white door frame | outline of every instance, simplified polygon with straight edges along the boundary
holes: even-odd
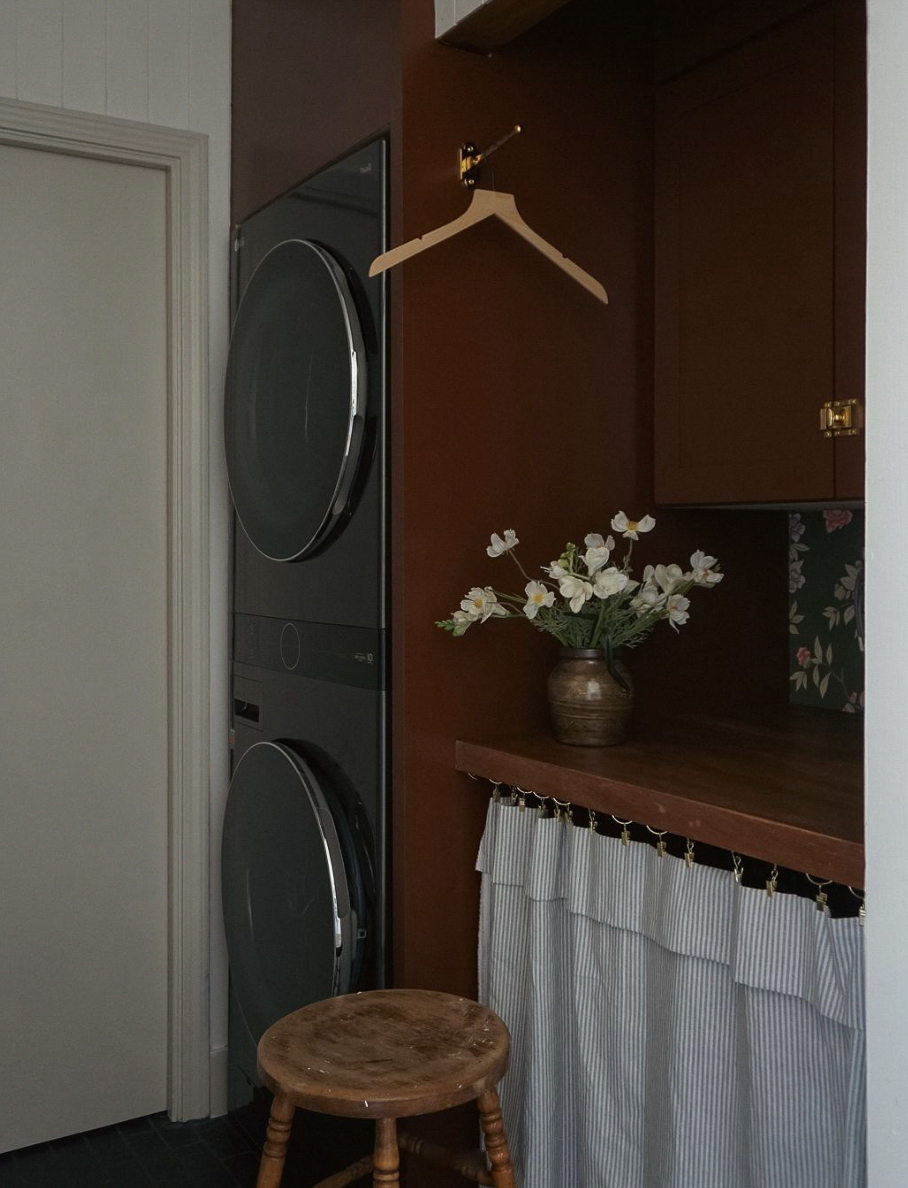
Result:
[[[166,177],[168,277],[168,593],[169,809],[169,1013],[168,1108],[171,1119],[183,1120],[210,1114],[209,1002],[209,828],[210,738],[209,705],[209,621],[207,140],[204,135],[38,105],[0,100],[0,143],[161,170]]]

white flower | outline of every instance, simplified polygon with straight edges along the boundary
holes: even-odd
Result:
[[[547,567],[542,567],[544,572],[548,573],[552,577],[558,579],[568,576],[569,571],[558,561],[554,561]]]
[[[630,605],[637,612],[639,616],[662,608],[665,597],[656,586],[648,582],[642,587],[637,595],[632,599]]]
[[[610,550],[604,543],[603,545],[589,548],[582,557],[590,575],[594,574],[606,564],[609,558]]]
[[[584,603],[592,597],[593,587],[591,583],[580,578],[571,576],[567,576],[560,579],[559,591],[563,597],[569,601],[572,612],[578,613]]]
[[[722,580],[724,574],[713,571],[717,563],[716,558],[705,554],[699,550],[690,556],[693,578],[695,584],[707,586],[715,584]]]
[[[650,531],[655,525],[655,519],[647,514],[640,521],[629,520],[623,511],[619,511],[611,522],[611,526],[614,531],[620,533],[626,538],[637,540],[638,534]]]
[[[687,610],[690,604],[690,600],[685,596],[678,594],[673,594],[668,597],[666,605],[667,616],[672,627],[677,631],[679,623],[682,625],[688,621],[689,617]]]
[[[629,585],[629,580],[626,574],[613,566],[608,569],[598,572],[595,577],[594,586],[594,594],[600,598],[607,598],[623,591]]]
[[[584,543],[588,549],[602,548],[603,547],[611,551],[615,546],[614,538],[611,536],[604,540],[601,534],[588,534],[584,539]]]
[[[669,566],[657,565],[653,572],[654,580],[666,595],[672,594],[677,584],[685,580],[686,576],[677,564],[670,564]]]
[[[554,602],[554,592],[540,582],[530,581],[525,588],[527,599],[524,609],[524,613],[529,620],[534,619],[540,607],[551,607]]]
[[[458,610],[453,613],[452,618],[455,625],[453,632],[454,637],[463,635],[471,624],[476,619],[463,610]]]
[[[485,622],[491,615],[502,616],[507,614],[506,608],[499,604],[496,595],[491,587],[472,588],[461,603],[461,609],[471,621],[480,621]]]
[[[491,536],[491,544],[486,549],[487,554],[491,557],[498,557],[514,548],[519,542],[514,529],[507,529],[504,533],[504,539],[494,532]]]

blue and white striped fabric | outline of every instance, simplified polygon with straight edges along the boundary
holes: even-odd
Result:
[[[656,854],[655,848],[598,835],[502,802],[491,804],[477,866],[482,873],[479,997],[502,1017],[512,1032],[512,1065],[500,1091],[520,1188],[861,1188],[865,1183],[865,1133],[862,930],[856,919],[831,919],[808,900],[740,887],[730,873]]]

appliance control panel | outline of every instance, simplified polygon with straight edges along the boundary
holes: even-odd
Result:
[[[366,688],[383,689],[385,685],[385,637],[381,630],[239,614],[234,616],[233,661],[240,663],[320,680]]]

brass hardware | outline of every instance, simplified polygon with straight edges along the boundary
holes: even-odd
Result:
[[[859,904],[857,916],[859,925],[863,925],[867,916],[865,901],[863,896],[854,891],[855,890],[849,884],[848,889],[855,898],[859,900]]]
[[[512,129],[482,152],[477,151],[475,144],[471,142],[466,142],[458,149],[458,173],[461,183],[468,187],[474,187],[479,177],[480,164],[489,156],[514,136],[521,133],[523,129],[522,125],[516,124]]]
[[[660,858],[664,856],[667,851],[666,843],[664,842],[664,838],[667,832],[666,830],[656,830],[649,826],[646,826],[647,831],[657,837],[656,853]]]
[[[618,825],[622,826],[622,831],[620,835],[622,846],[629,846],[630,839],[629,826],[633,823],[629,820],[619,820],[613,813],[612,818]]]
[[[862,430],[861,417],[861,408],[856,398],[842,401],[827,401],[820,408],[820,429],[824,436],[828,438],[858,435]]]
[[[810,874],[805,872],[805,876],[812,885],[818,888],[815,899],[817,910],[825,914],[829,914],[828,901],[828,895],[825,889],[831,884],[832,880],[826,879],[815,879]]]

